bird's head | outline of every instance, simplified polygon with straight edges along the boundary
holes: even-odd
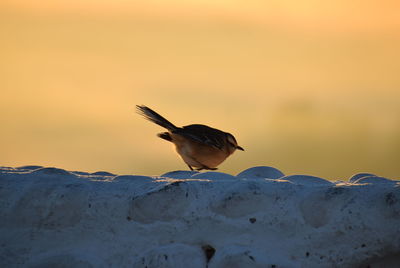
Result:
[[[226,133],[227,144],[230,152],[232,153],[236,150],[239,150],[244,151],[244,149],[240,146],[238,145],[236,140],[234,136],[232,134],[228,133]]]

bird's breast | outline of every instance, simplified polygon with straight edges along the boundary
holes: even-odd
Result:
[[[210,168],[215,168],[225,160],[230,154],[230,153],[224,150],[221,150],[212,146],[207,145],[194,141],[182,136],[177,134],[171,133],[172,141],[175,144],[177,152],[188,165],[201,168],[201,167],[206,166]]]

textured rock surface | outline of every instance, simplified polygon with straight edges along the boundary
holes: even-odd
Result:
[[[17,168],[0,168],[0,267],[206,267],[368,267],[400,267],[400,182],[365,173],[354,175],[349,182],[330,182],[321,178],[303,175],[286,176],[278,170],[270,167],[255,167],[242,172],[237,176],[216,172],[203,173],[182,171],[170,172],[158,177],[125,175],[119,176],[106,172],[71,172],[55,168],[42,168],[36,165]]]

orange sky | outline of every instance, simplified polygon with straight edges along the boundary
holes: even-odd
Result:
[[[32,10],[37,12],[86,13],[94,13],[111,16],[113,14],[133,14],[143,16],[159,16],[164,17],[168,16],[189,17],[215,17],[261,24],[275,24],[292,28],[331,31],[363,31],[367,32],[382,31],[393,31],[400,30],[400,2],[391,0],[375,1],[362,1],[346,0],[327,1],[307,0],[303,1],[289,0],[272,0],[268,1],[256,0],[241,0],[232,1],[222,0],[218,1],[212,0],[171,0],[167,1],[155,0],[144,1],[110,0],[101,1],[87,0],[62,0],[52,1],[16,0],[9,1],[5,0],[0,6],[19,9]]]
[[[246,151],[235,154],[221,165],[221,171],[234,174],[253,165],[272,165],[289,174],[300,173],[337,178],[343,178],[359,171],[370,172],[385,176],[399,176],[400,151],[400,51],[399,4],[394,1],[180,1],[94,1],[73,0],[53,1],[12,0],[0,2],[0,90],[0,122],[2,129],[0,133],[0,165],[13,166],[33,164],[88,171],[106,170],[117,173],[161,174],[169,170],[187,168],[168,144],[154,135],[163,129],[150,124],[134,113],[134,104],[146,104],[178,125],[202,123],[233,133]]]

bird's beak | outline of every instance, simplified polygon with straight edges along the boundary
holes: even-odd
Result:
[[[238,146],[236,146],[236,149],[243,151],[245,151],[242,147]]]

